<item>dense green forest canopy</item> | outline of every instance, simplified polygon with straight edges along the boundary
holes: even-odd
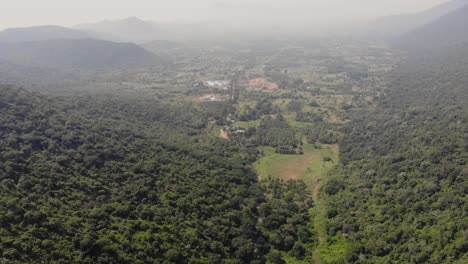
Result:
[[[456,51],[435,53],[430,55],[412,55],[392,73],[386,97],[382,97],[377,108],[358,111],[354,113],[352,122],[343,128],[344,139],[340,142],[340,155],[343,165],[338,168],[334,178],[324,189],[328,196],[329,210],[335,213],[330,215],[328,231],[330,238],[338,235],[347,237],[352,246],[345,262],[368,263],[466,263],[468,259],[468,197],[468,89],[468,69],[466,49]],[[446,56],[451,53],[459,56]]]
[[[307,255],[306,245],[311,241],[308,210],[312,204],[305,186],[302,182],[285,182],[274,180],[258,183],[249,166],[258,155],[233,143],[205,135],[202,130],[207,124],[206,113],[191,105],[168,104],[143,98],[93,96],[50,98],[20,89],[2,86],[0,90],[0,246],[0,261],[11,263],[85,263],[264,263],[269,259],[282,263],[281,252],[286,252],[300,260]]]

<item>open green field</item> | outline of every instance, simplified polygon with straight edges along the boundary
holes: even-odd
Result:
[[[323,145],[319,148],[317,148],[311,144],[304,144],[304,155],[283,155],[275,153],[274,148],[268,147],[260,147],[259,150],[263,152],[264,156],[255,163],[255,169],[260,178],[260,179],[269,177],[287,180],[290,179],[302,180],[305,182],[315,199],[321,182],[325,180],[327,172],[335,165],[338,160],[338,145]],[[333,162],[325,162],[324,157],[332,158]]]
[[[248,129],[250,128],[257,127],[260,125],[260,120],[258,119],[259,120],[245,121],[238,121],[234,122],[233,126],[236,127]]]
[[[296,113],[295,113],[290,112],[284,115],[283,115],[285,119],[288,123],[289,126],[296,128],[302,128],[307,127],[311,125],[311,123],[306,122],[302,122],[296,121]]]

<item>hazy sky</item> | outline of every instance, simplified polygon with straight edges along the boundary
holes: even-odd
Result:
[[[237,20],[247,22],[257,19],[261,21],[273,20],[284,21],[317,21],[317,23],[331,23],[355,20],[365,20],[385,15],[414,12],[426,9],[448,0],[0,0],[0,29],[25,26],[51,24],[70,26],[80,23],[136,16],[144,19],[160,21],[180,20],[187,21],[203,21],[216,19]]]

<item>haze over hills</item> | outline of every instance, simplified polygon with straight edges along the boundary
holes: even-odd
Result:
[[[427,24],[468,4],[468,1],[464,0],[452,0],[422,12],[413,14],[407,14],[385,17],[377,20],[371,23],[368,29],[369,33],[374,36],[386,37],[390,37],[401,35],[412,31]]]
[[[305,20],[301,23],[293,19],[290,21],[284,18],[266,18],[254,23],[248,21],[256,21],[249,17],[253,14],[247,13],[243,19],[240,18],[235,22],[220,19],[208,18],[204,21],[181,20],[170,22],[155,22],[134,17],[112,20],[106,20],[94,23],[85,23],[76,25],[72,29],[56,26],[46,26],[26,28],[18,28],[8,29],[0,33],[0,41],[30,41],[66,38],[93,38],[117,42],[130,42],[142,44],[157,40],[188,41],[206,41],[254,39],[259,37],[270,38],[320,38],[324,36],[340,36],[356,33],[362,22],[350,23],[341,25],[330,22],[325,26],[317,22],[306,22]],[[423,12],[386,17],[373,22],[365,31],[373,37],[391,37],[407,33],[459,8],[468,2],[465,0],[453,0]],[[273,29],[270,20],[276,23]],[[221,37],[226,35],[231,36],[230,38]]]
[[[215,40],[221,36],[227,34],[231,36],[236,35],[250,35],[251,31],[245,28],[241,30],[233,28],[232,25],[223,22],[217,21],[189,22],[173,22],[161,23],[153,21],[144,20],[136,17],[130,17],[128,18],[113,20],[109,20],[93,23],[81,24],[74,26],[74,29],[83,31],[91,35],[95,38],[112,41],[123,42],[131,42],[139,44],[145,44],[154,41],[164,40],[181,41]],[[258,31],[256,34],[259,35]]]
[[[94,75],[112,71],[132,70],[144,68],[160,67],[164,65],[163,60],[156,55],[133,43],[119,43],[95,39],[89,34],[78,30],[57,26],[36,26],[32,27],[8,29],[0,32],[0,82],[27,87],[44,88],[90,82]]]
[[[74,27],[76,29],[80,30],[100,39],[122,42],[126,42],[143,43],[164,38],[162,29],[161,31],[155,23],[145,21],[135,17],[125,18],[127,19],[115,20],[108,20],[95,23],[81,24]]]
[[[463,7],[443,16],[436,20],[428,24],[398,38],[397,43],[403,47],[412,49],[413,50],[439,49],[443,48],[446,49],[450,46],[452,47],[468,44],[468,5],[463,6]]]
[[[38,41],[42,41],[56,39],[84,39],[92,37],[84,32],[60,26],[52,25],[46,25],[44,26],[38,26],[19,28],[12,28],[6,29],[0,32],[0,42],[13,42]]]

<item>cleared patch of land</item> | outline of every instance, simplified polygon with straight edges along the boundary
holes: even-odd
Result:
[[[304,144],[304,155],[284,155],[275,153],[274,148],[268,147],[260,147],[259,150],[263,153],[263,157],[258,160],[255,164],[255,169],[261,180],[268,177],[286,180],[292,179],[297,180],[303,180],[306,184],[311,192],[315,201],[317,198],[321,183],[325,181],[327,173],[335,165],[338,160],[338,145],[323,145],[318,148],[311,144]],[[329,158],[333,161],[325,161],[325,158]]]
[[[260,120],[254,120],[250,121],[237,121],[232,125],[235,127],[244,128],[246,129],[254,127],[258,127],[260,124]]]
[[[227,140],[228,138],[229,140],[229,137],[228,132],[223,129],[221,129],[220,132],[220,137]]]

